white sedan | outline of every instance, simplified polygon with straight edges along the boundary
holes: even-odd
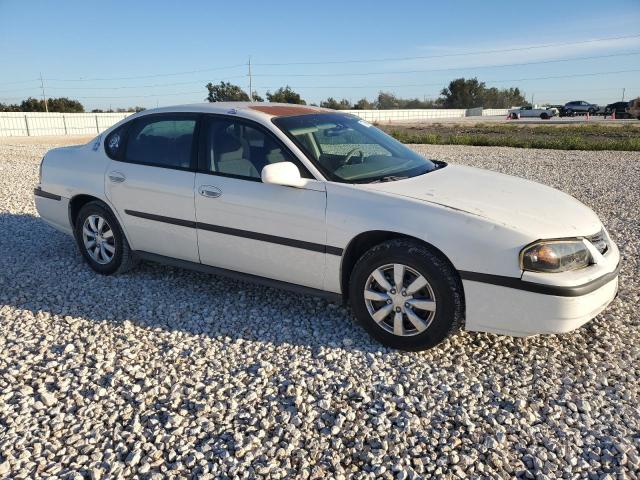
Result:
[[[459,328],[520,336],[571,331],[594,317],[617,295],[619,251],[595,213],[570,196],[541,184],[493,172],[426,159],[358,117],[315,107],[251,103],[216,103],[155,109],[132,115],[85,145],[50,150],[42,160],[35,200],[40,216],[54,227],[73,236],[85,261],[96,272],[107,275],[126,271],[140,259],[246,279],[350,303],[354,315],[373,336],[390,347],[413,350],[431,347]]]
[[[544,107],[524,106],[515,108],[509,110],[509,116],[511,119],[528,118],[534,118],[549,119],[559,114],[558,108],[552,107]]]

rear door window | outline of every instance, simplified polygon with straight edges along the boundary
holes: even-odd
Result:
[[[129,130],[124,160],[133,163],[169,168],[184,169],[190,169],[192,165],[194,136],[197,121],[197,117],[193,115],[161,115],[144,117],[135,121]]]

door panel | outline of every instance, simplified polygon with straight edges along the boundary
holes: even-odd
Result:
[[[322,288],[324,274],[326,234],[325,221],[326,195],[323,183],[309,179],[307,188],[297,188],[266,184],[256,181],[202,173],[196,173],[196,189],[198,193],[195,200],[199,250],[201,263],[315,288]]]
[[[125,224],[131,246],[135,249],[195,262],[199,261],[197,245],[197,235],[195,227],[194,192],[195,173],[193,172],[115,161],[111,161],[105,177],[105,188],[108,197]],[[164,217],[160,219],[141,218],[141,214],[147,217]],[[168,223],[171,219],[175,223]]]

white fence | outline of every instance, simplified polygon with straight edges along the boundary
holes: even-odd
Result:
[[[61,135],[95,135],[107,129],[133,113],[66,113],[23,112],[0,112],[0,136],[41,136],[50,135],[54,136]]]
[[[466,116],[466,109],[398,109],[396,110],[342,110],[342,112],[353,114],[369,122],[387,123],[404,122],[413,122],[425,119],[444,118],[457,118]]]
[[[349,113],[357,116],[369,122],[385,123],[418,122],[429,119],[441,119],[460,118],[470,116],[506,116],[509,109],[485,109],[479,107],[471,109],[408,109],[386,110],[343,110],[343,112]]]
[[[483,109],[482,114],[484,116],[506,116],[508,113],[509,109]]]
[[[107,129],[133,113],[55,113],[33,112],[0,112],[0,137],[18,136],[73,135],[95,135]],[[461,118],[467,116],[507,115],[507,109],[478,109],[409,109],[387,110],[344,110],[343,112],[353,114],[369,122],[384,123],[419,122],[428,119]]]

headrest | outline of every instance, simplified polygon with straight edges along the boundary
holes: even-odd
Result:
[[[235,152],[243,148],[241,141],[235,136],[225,131],[221,131],[216,135],[215,140],[214,147],[216,151],[220,154]]]

